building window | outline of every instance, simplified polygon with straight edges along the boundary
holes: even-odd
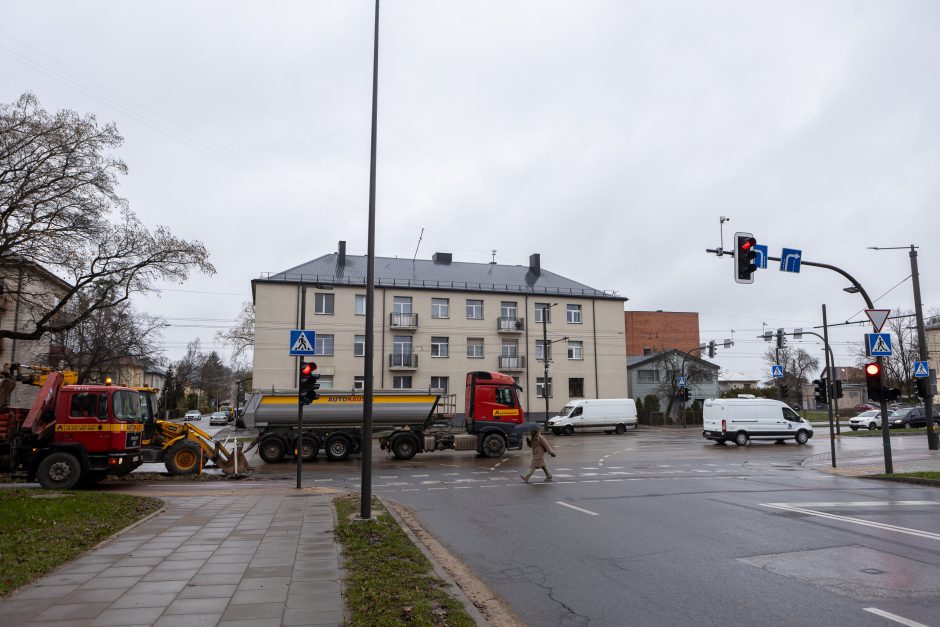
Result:
[[[570,398],[584,398],[584,378],[569,378],[569,390],[568,394]]]
[[[567,321],[568,323],[572,323],[581,324],[581,305],[568,304],[566,309]]]
[[[363,376],[354,376],[353,391],[357,391],[361,392],[364,391],[364,387],[365,377]]]
[[[355,297],[354,311],[355,315],[366,315],[366,295],[360,294],[356,294]]]
[[[501,352],[501,356],[506,357],[518,357],[518,340],[503,340],[502,345]]]
[[[536,340],[535,345],[535,350],[536,360],[541,361],[545,361],[545,345],[543,340]],[[548,361],[551,361],[551,346],[549,343],[548,348]]]
[[[317,334],[316,339],[315,354],[319,356],[328,356],[334,354],[334,336],[331,334]]]
[[[412,376],[393,376],[393,389],[410,389],[412,386]]]
[[[401,336],[397,335],[393,337],[393,354],[398,355],[412,355],[412,336]]]
[[[445,298],[432,298],[431,311],[431,317],[434,319],[445,319],[449,318],[449,299]]]
[[[545,398],[544,387],[544,377],[537,377],[536,393],[538,398]],[[552,379],[550,376],[548,379],[548,398],[553,398],[552,387]]]
[[[467,358],[484,358],[484,340],[481,338],[468,338],[467,343]]]
[[[403,296],[395,296],[393,300],[393,313],[402,314],[408,314],[412,313],[412,298]]]
[[[320,384],[320,389],[325,390],[330,390],[334,389],[334,375],[321,375],[317,382]]]
[[[660,370],[644,370],[640,369],[642,370],[638,370],[638,382],[641,383],[651,384],[660,382]]]
[[[444,395],[448,393],[449,377],[443,376],[432,376],[430,385],[431,389],[438,389],[443,390]]]
[[[315,293],[315,304],[314,313],[320,315],[334,315],[334,294],[330,293]]]
[[[504,301],[501,302],[500,317],[514,320],[518,317],[517,302]]]
[[[550,304],[546,303],[535,303],[535,322],[538,323],[543,323],[543,321],[549,324],[551,320],[550,309]]]
[[[567,346],[567,356],[569,360],[583,360],[583,341],[573,341],[569,340]]]
[[[364,357],[365,353],[365,335],[356,335],[354,341],[354,356],[359,357]]]
[[[466,304],[466,315],[467,319],[483,319],[483,301],[476,299],[467,299]]]
[[[448,357],[449,353],[449,337],[431,337],[431,357],[439,357],[441,358]]]

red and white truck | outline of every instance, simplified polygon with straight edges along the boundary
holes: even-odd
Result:
[[[13,476],[39,482],[43,487],[64,489],[94,485],[110,474],[127,474],[142,464],[141,441],[145,416],[142,408],[145,402],[137,390],[118,386],[96,385],[64,385],[63,373],[49,371],[32,383],[39,386],[39,393],[29,408],[11,407],[9,401],[16,387],[23,384],[11,376],[0,379],[0,460],[8,465]]]
[[[390,451],[395,458],[407,460],[419,453],[443,450],[468,450],[492,458],[502,456],[507,449],[521,449],[525,437],[520,427],[526,420],[517,392],[521,389],[510,376],[502,373],[477,371],[466,375],[464,425],[459,428],[450,426],[449,419],[453,414],[440,390],[375,390],[373,396],[373,433],[368,437],[378,438],[382,449]],[[320,398],[302,408],[303,434],[298,443],[298,394],[296,390],[254,392],[247,402],[244,415],[246,427],[258,431],[259,456],[268,463],[277,463],[293,456],[298,446],[303,461],[315,459],[322,448],[330,460],[341,460],[361,450],[363,418],[363,393],[320,389]]]

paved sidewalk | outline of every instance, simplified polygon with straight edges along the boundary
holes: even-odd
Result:
[[[856,476],[882,474],[885,468],[884,451],[880,449],[864,451],[836,452],[836,468],[832,467],[830,454],[817,455],[804,461],[802,466],[844,476]],[[905,450],[892,448],[891,458],[894,473],[904,473],[926,471],[940,471],[940,451],[920,450]]]
[[[245,495],[163,496],[168,509],[124,534],[109,541],[0,602],[0,625],[7,627],[83,626],[262,627],[344,624],[344,609],[338,548],[333,537],[334,515],[329,495],[281,491]]]

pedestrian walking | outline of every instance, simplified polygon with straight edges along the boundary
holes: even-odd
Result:
[[[556,456],[555,452],[540,431],[535,431],[526,437],[526,443],[531,449],[532,456],[528,472],[520,477],[527,482],[536,469],[541,469],[544,473],[546,482],[552,481],[552,476],[545,462],[544,457],[546,453],[554,457]]]

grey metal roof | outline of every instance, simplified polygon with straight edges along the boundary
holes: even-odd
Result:
[[[391,287],[478,292],[516,293],[577,296],[626,301],[627,298],[584,285],[541,268],[537,276],[528,266],[461,262],[441,263],[430,260],[415,260],[381,257],[375,257],[375,286],[380,287]],[[252,282],[279,282],[330,285],[366,285],[367,257],[346,254],[344,265],[338,266],[339,254],[331,253],[279,273],[265,274]]]

